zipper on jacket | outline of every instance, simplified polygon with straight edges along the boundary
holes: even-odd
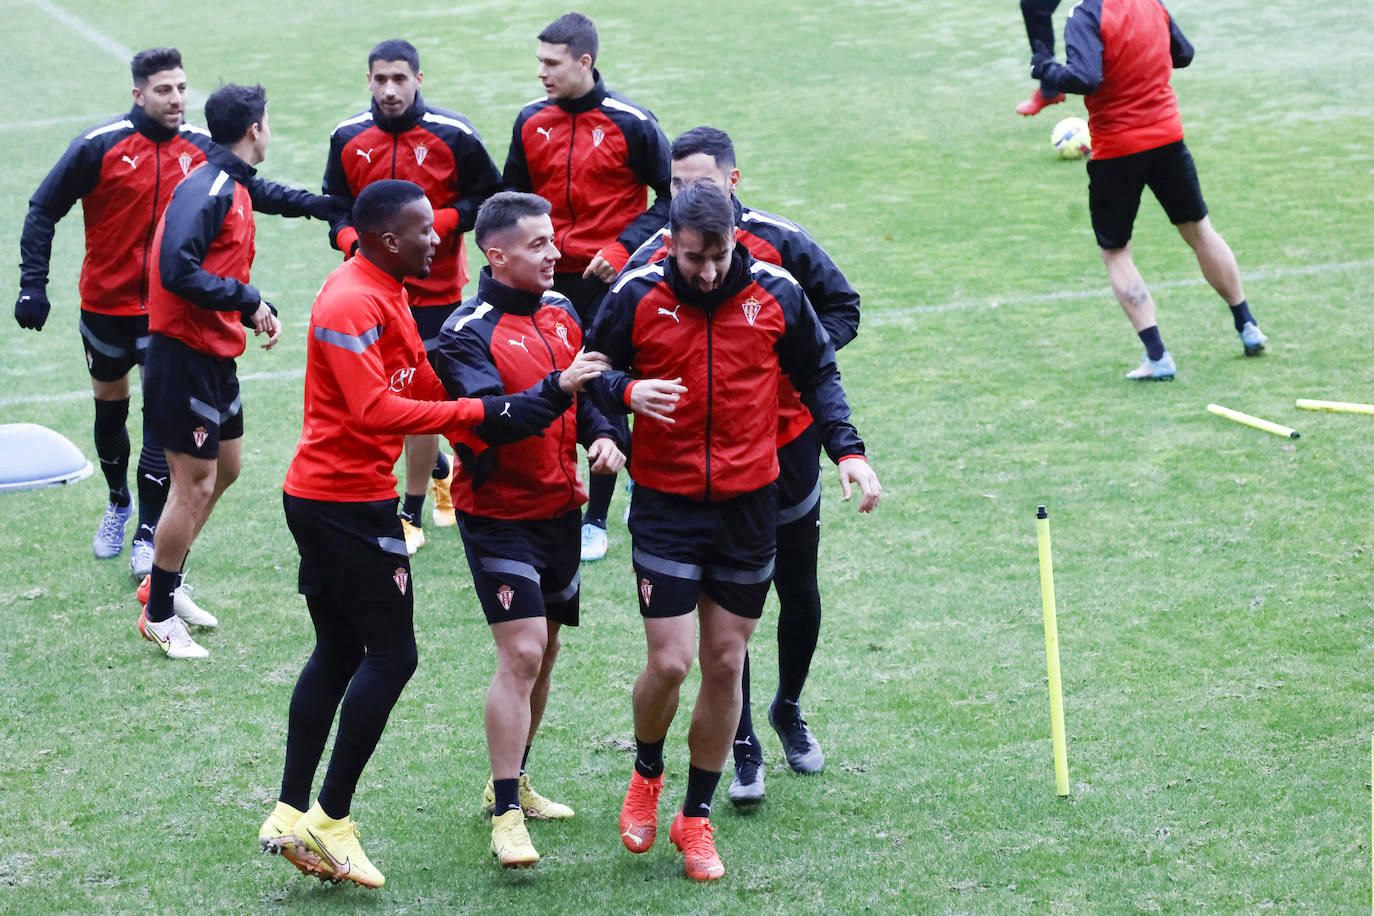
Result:
[[[711,497],[711,458],[712,452],[711,443],[713,408],[713,384],[714,380],[713,365],[713,336],[714,308],[707,316],[707,402],[705,432],[705,458],[704,462],[705,478],[705,495],[708,502]]]
[[[156,231],[158,207],[160,193],[161,143],[154,143],[155,174],[155,185],[153,201],[153,219],[150,224],[145,241],[142,270],[140,278],[140,309],[146,312],[149,289],[148,270],[151,247]]]
[[[561,244],[559,246],[560,250],[566,250],[566,240],[573,232],[576,222],[576,212],[574,208],[571,191],[573,178],[573,164],[578,114],[574,113],[572,117],[568,150],[566,174],[565,193],[569,215],[569,223]]]
[[[562,447],[566,438],[567,430],[566,412],[559,415],[560,430],[558,454],[560,455],[559,466],[568,484],[570,501],[575,495],[575,484],[565,464],[561,461]],[[551,371],[558,371],[556,360],[551,347],[533,314],[530,319],[532,327],[543,345],[550,361]],[[578,394],[574,393],[574,409],[576,409],[576,401]],[[576,461],[576,455],[574,451],[574,464]]]

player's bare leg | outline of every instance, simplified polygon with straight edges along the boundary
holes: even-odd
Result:
[[[690,613],[676,617],[644,619],[647,647],[647,661],[633,688],[633,710],[635,734],[640,740],[658,741],[665,737],[677,711],[681,685],[691,668],[695,654],[697,614]]]
[[[1123,247],[1115,249],[1100,249],[1112,289],[1133,328],[1137,333],[1156,324],[1155,304],[1143,279],[1133,262],[1130,243]]]
[[[1204,277],[1212,287],[1226,302],[1228,306],[1236,305],[1245,299],[1236,259],[1232,250],[1219,233],[1212,227],[1209,216],[1198,221],[1178,224],[1178,231],[1194,252]]]

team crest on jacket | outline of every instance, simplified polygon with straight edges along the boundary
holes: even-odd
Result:
[[[751,297],[742,304],[742,308],[745,316],[751,327],[753,326],[761,308],[760,303],[756,299]]]
[[[509,611],[514,595],[514,590],[510,585],[503,584],[497,591],[497,597],[504,610]]]
[[[426,145],[420,144],[414,148],[414,154],[417,164],[418,165],[422,165],[427,155],[428,151]]]
[[[639,592],[642,600],[645,607],[649,607],[651,602],[651,596],[653,588],[651,581],[647,578],[641,578],[639,585]]]
[[[188,174],[193,161],[191,154],[183,151],[178,158],[178,164],[184,176]]]
[[[567,326],[561,321],[557,321],[555,325],[555,331],[557,335],[563,343],[568,349],[572,349],[568,339],[568,333]]]
[[[403,567],[397,567],[394,572],[392,577],[400,593],[404,595],[407,589],[409,576],[407,570]]]
[[[599,147],[605,138],[605,131],[600,128],[595,128],[592,132],[592,136],[594,147]]]
[[[199,426],[192,432],[192,436],[197,448],[202,448],[205,442],[208,438],[208,432],[203,426]]]

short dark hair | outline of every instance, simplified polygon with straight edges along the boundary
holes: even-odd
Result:
[[[393,229],[395,219],[401,210],[412,202],[425,196],[423,189],[413,182],[395,179],[386,179],[371,183],[361,191],[353,203],[352,220],[355,230],[360,234],[379,234]]]
[[[266,91],[260,84],[250,87],[234,84],[226,84],[212,93],[205,103],[204,116],[213,140],[219,145],[231,145],[242,139],[252,125],[263,123],[266,107]]]
[[[517,225],[521,218],[546,215],[551,212],[551,204],[544,198],[535,194],[513,191],[503,191],[487,199],[480,208],[475,223],[473,233],[479,250],[485,251],[488,247],[487,243],[494,236]]]
[[[539,41],[557,45],[567,45],[573,58],[579,58],[584,54],[589,54],[594,64],[600,47],[597,28],[593,20],[583,14],[574,11],[565,14],[552,22],[541,31],[537,37]]]
[[[715,244],[724,240],[735,225],[735,215],[733,207],[726,194],[711,182],[694,182],[681,190],[672,198],[669,214],[670,233],[676,236],[680,230],[689,230],[701,233],[708,243]]]
[[[420,61],[418,51],[410,42],[400,39],[390,39],[377,43],[369,53],[368,62],[368,68],[370,73],[375,62],[405,61],[417,75],[420,71]]]
[[[673,141],[671,148],[671,157],[673,161],[678,161],[697,154],[705,154],[711,156],[719,167],[732,168],[736,165],[734,146],[729,136],[724,130],[707,126],[700,126],[686,131]]]
[[[143,86],[153,74],[166,70],[179,69],[183,67],[181,54],[178,49],[169,47],[160,47],[140,51],[133,56],[130,66],[133,80],[136,85]]]

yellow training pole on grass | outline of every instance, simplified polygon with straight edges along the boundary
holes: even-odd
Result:
[[[1371,737],[1371,836],[1374,840],[1374,737]],[[1371,897],[1372,913],[1374,913],[1374,877],[1372,877],[1371,892]],[[1372,870],[1371,874],[1374,875],[1374,841],[1371,844],[1371,860]]]
[[[1038,506],[1036,518],[1045,638],[1051,708],[1051,716],[1056,792],[1061,797],[1068,797],[1069,790],[1065,728],[1062,697],[1056,611],[1049,527],[1046,506]]]
[[[1214,403],[1207,404],[1207,410],[1211,413],[1257,429],[1287,438],[1297,439],[1300,435],[1297,431],[1289,427],[1231,409]]]
[[[1342,412],[1364,414],[1374,414],[1374,404],[1355,403],[1309,399],[1296,399],[1296,408],[1311,410],[1322,410],[1334,412]]]

